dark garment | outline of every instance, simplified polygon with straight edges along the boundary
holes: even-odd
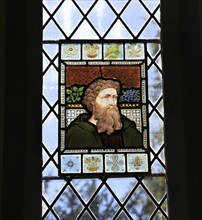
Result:
[[[113,132],[111,135],[103,134],[98,133],[97,128],[94,124],[88,122],[89,116],[88,114],[81,114],[71,123],[67,129],[66,136],[66,148],[86,148],[84,147],[97,148],[102,147],[102,148],[133,147],[141,147],[143,146],[142,141],[142,135],[140,131],[136,128],[136,125],[134,121],[132,121],[125,116],[121,114],[121,118],[123,126],[121,130]]]
[[[107,148],[112,147],[112,148],[123,147],[124,143],[123,142],[122,132],[120,130],[116,130],[118,131],[115,131],[111,134],[109,135],[105,133],[102,133],[100,134],[103,145]]]

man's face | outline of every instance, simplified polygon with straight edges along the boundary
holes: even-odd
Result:
[[[106,89],[105,89],[101,91],[100,92],[97,96],[95,100],[95,105],[100,108],[104,108],[108,106],[117,106],[117,97],[118,99],[117,91],[113,88],[108,88]]]
[[[95,119],[96,121],[97,119],[96,125],[99,133],[101,133],[105,132],[108,134],[110,134],[116,130],[120,130],[122,126],[121,120],[118,107],[117,106],[117,97],[118,99],[117,91],[113,88],[108,88],[101,91],[96,98],[94,102],[93,115]]]

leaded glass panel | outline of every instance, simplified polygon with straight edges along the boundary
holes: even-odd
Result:
[[[50,220],[55,219],[94,219],[132,219],[168,219],[166,170],[164,131],[163,76],[161,60],[160,15],[160,0],[125,0],[121,1],[111,0],[43,0],[43,102],[43,114],[42,118],[43,128],[43,205],[42,219]],[[120,69],[127,66],[135,67],[139,65],[141,73],[147,78],[141,81],[144,88],[140,98],[145,102],[145,107],[140,111],[136,108],[127,109],[122,106],[121,112],[137,122],[139,129],[147,128],[144,135],[148,137],[145,141],[145,145],[149,151],[148,158],[151,174],[135,174],[129,177],[119,175],[119,177],[101,176],[99,175],[83,179],[67,175],[61,176],[57,173],[62,166],[60,158],[62,142],[65,132],[61,128],[71,123],[74,118],[86,111],[80,108],[68,108],[66,113],[65,108],[61,108],[61,101],[65,103],[65,87],[59,86],[64,78],[61,73],[68,71],[72,72],[85,66],[86,76],[91,77],[90,72],[102,69],[102,71],[109,72],[109,66]],[[109,54],[104,59],[103,55],[107,50],[107,41],[122,41],[126,46],[120,49],[122,56],[117,56],[116,60]],[[137,42],[143,42],[145,46],[145,53],[138,53]],[[62,50],[62,42],[69,43],[73,46],[66,50]],[[130,55],[136,51],[139,60],[131,60]],[[94,50],[89,50],[88,43],[96,42]],[[67,161],[75,161],[81,159],[74,155]],[[123,89],[122,100],[130,92]],[[109,158],[109,170],[111,165],[110,161],[111,153],[107,153],[106,158]],[[80,45],[79,53],[74,53],[74,48]],[[141,59],[145,60],[144,65],[135,63]],[[132,91],[133,95],[138,99],[138,91]],[[74,168],[76,173],[83,168],[79,166]],[[138,121],[138,115],[147,115]],[[61,90],[64,96],[60,99]],[[126,50],[130,44],[132,49]],[[65,116],[61,118],[59,117],[65,112]],[[119,159],[123,159],[122,152]],[[85,46],[84,40],[88,41]],[[130,155],[126,161],[130,160]]]

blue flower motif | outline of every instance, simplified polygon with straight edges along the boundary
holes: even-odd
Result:
[[[127,90],[123,91],[120,97],[119,101],[123,103],[124,102],[140,102],[141,98],[140,94],[140,90],[138,89],[129,89],[131,90]]]

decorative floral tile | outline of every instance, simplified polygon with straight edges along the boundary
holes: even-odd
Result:
[[[84,155],[83,156],[83,172],[86,173],[99,173],[103,172],[103,156],[99,154],[89,154],[91,155],[86,154]]]
[[[135,154],[127,154],[127,171],[130,172],[147,172],[148,170],[148,158],[147,154],[143,153],[141,154],[137,154],[133,153]]]
[[[125,55],[126,59],[131,59],[135,60],[140,59],[144,59],[144,44],[142,43],[135,44],[131,43],[127,43],[126,45],[125,43]]]
[[[81,155],[62,155],[61,158],[61,172],[64,173],[81,173]]]
[[[121,59],[122,61],[123,57],[123,44],[119,43],[108,43],[104,44],[104,59],[107,60],[119,60]]]
[[[80,60],[81,58],[81,51],[80,53],[81,49],[80,50],[81,46],[80,44],[62,44],[61,51],[61,59],[75,60],[73,59]]]
[[[125,172],[125,158],[124,154],[106,154],[105,157],[105,172]]]
[[[102,59],[102,45],[100,44],[83,44],[83,59],[89,60],[94,59]]]

